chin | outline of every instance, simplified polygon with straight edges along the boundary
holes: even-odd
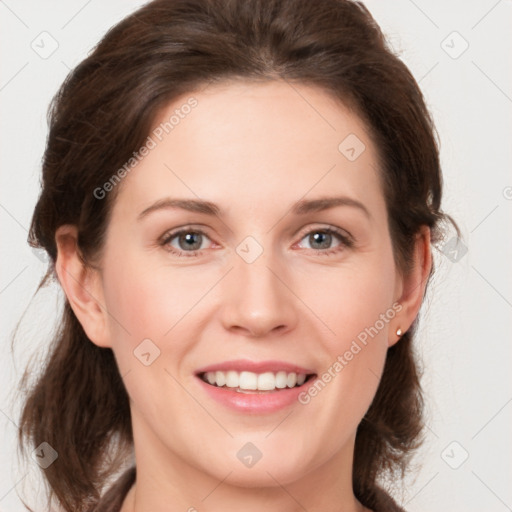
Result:
[[[265,447],[263,442],[253,444],[249,441],[241,445],[241,449],[238,445],[235,451],[230,450],[213,457],[217,461],[213,476],[220,481],[227,477],[226,482],[232,485],[251,488],[262,487],[273,487],[280,484],[285,485],[297,481],[309,472],[315,464],[301,451],[295,450],[291,452],[274,445],[267,440]],[[211,473],[212,465],[204,469]],[[256,445],[260,446],[260,450],[256,449]],[[299,442],[296,446],[300,446]]]

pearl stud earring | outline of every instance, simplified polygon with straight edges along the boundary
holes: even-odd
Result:
[[[402,337],[402,332],[401,328],[398,328],[396,331],[396,335],[400,337],[401,335]]]

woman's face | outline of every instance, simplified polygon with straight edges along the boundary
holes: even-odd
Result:
[[[403,285],[395,267],[376,150],[359,118],[317,88],[280,82],[256,83],[241,82],[212,86],[174,101],[156,120],[146,154],[122,180],[110,220],[101,265],[99,298],[105,309],[106,329],[93,341],[113,349],[130,398],[137,460],[159,470],[165,467],[179,468],[182,475],[205,474],[243,486],[287,484],[334,464],[350,469],[355,432],[376,391],[389,344],[396,342],[396,328],[404,328],[398,303]],[[293,388],[295,373],[309,378],[302,386]],[[227,378],[230,388],[219,388]]]

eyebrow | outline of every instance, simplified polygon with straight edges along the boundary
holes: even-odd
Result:
[[[138,215],[138,221],[155,211],[169,209],[181,209],[197,213],[215,216],[221,216],[222,212],[218,205],[208,201],[196,199],[186,199],[164,198],[157,201],[147,208]],[[346,196],[338,196],[334,197],[326,197],[309,200],[303,199],[295,203],[291,209],[291,213],[295,215],[305,215],[311,213],[323,211],[336,207],[345,206],[356,208],[362,212],[371,220],[371,215],[367,208],[359,201]]]

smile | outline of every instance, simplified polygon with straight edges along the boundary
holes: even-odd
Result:
[[[198,384],[207,397],[230,411],[246,414],[268,414],[299,405],[298,397],[315,381],[317,374],[313,369],[282,361],[256,361],[248,359],[221,362],[198,369],[195,373]]]

